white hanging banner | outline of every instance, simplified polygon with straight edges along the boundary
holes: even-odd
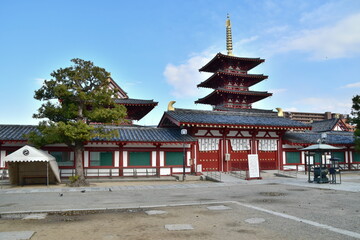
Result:
[[[215,151],[219,149],[219,139],[211,138],[200,138],[199,140],[198,138],[199,146],[199,151]]]
[[[259,150],[264,151],[277,151],[277,140],[275,139],[260,139],[259,142]]]
[[[250,140],[248,139],[230,139],[231,145],[233,151],[250,150]]]
[[[249,178],[258,178],[260,177],[259,164],[258,155],[256,154],[248,154],[248,162],[249,174]]]

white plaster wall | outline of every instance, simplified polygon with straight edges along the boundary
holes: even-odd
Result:
[[[120,155],[119,151],[115,151],[114,154],[114,167],[119,167],[120,159]]]
[[[170,172],[170,168],[161,168],[160,171],[160,175],[170,175],[171,171]]]
[[[152,159],[151,157],[152,165],[150,166],[155,167],[156,167],[156,151],[152,151]]]
[[[277,137],[279,136],[275,133],[277,132],[269,132],[269,135],[272,137]]]
[[[212,130],[210,131],[213,136],[222,136],[222,135],[219,130]]]
[[[160,166],[163,167],[164,165],[165,158],[164,155],[164,151],[160,151]],[[170,172],[169,173],[170,175]]]
[[[226,136],[228,137],[232,137],[236,136],[239,132],[239,131],[230,131],[228,135]],[[251,137],[251,133],[250,135],[248,131],[240,131],[240,132],[242,136],[247,137]]]
[[[265,137],[263,136],[267,133],[264,131],[259,131],[257,135],[255,136],[258,137]]]
[[[247,131],[241,131],[241,134],[245,137],[251,137],[251,134]]]
[[[197,145],[194,145],[194,150],[195,154],[194,155],[194,165],[197,166]]]
[[[173,168],[173,173],[182,173],[183,172],[183,168]],[[188,167],[185,168],[185,173],[189,173],[190,172],[190,168]]]
[[[231,137],[235,136],[238,132],[239,131],[230,131],[228,135],[226,136]]]
[[[187,158],[187,166],[190,166],[190,162],[191,152],[189,151],[188,150],[186,154]]]
[[[204,136],[207,131],[205,130],[198,130],[196,134],[195,132],[195,136]]]
[[[128,156],[127,151],[123,151],[123,167],[127,167],[128,165]]]
[[[305,152],[303,151],[301,151],[301,163],[304,164],[305,164]]]
[[[84,151],[84,167],[89,167],[89,152],[88,151]]]
[[[1,168],[5,167],[5,164],[3,160],[6,155],[6,151],[2,150],[0,153],[0,166]]]
[[[283,151],[282,155],[283,153],[283,163],[285,166],[286,162],[286,153]]]

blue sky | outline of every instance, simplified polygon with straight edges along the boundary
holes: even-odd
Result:
[[[197,70],[219,52],[226,53],[225,38],[225,23],[227,12],[231,16],[234,50],[235,56],[264,58],[266,62],[249,72],[268,75],[268,79],[250,89],[273,92],[273,96],[253,105],[254,108],[273,109],[280,107],[287,111],[349,113],[351,109],[351,98],[360,92],[360,1],[356,0],[333,1],[319,0],[256,0],[146,0],[136,1],[106,0],[102,1],[86,0],[63,0],[59,1],[37,0],[1,0],[0,5],[0,124],[36,124],[40,120],[31,118],[40,106],[41,102],[33,99],[34,91],[40,87],[44,79],[50,79],[50,73],[58,68],[71,66],[71,58],[80,58],[93,61],[95,65],[103,67],[111,73],[113,78],[128,94],[130,98],[153,99],[160,104],[137,124],[153,125],[158,123],[169,101],[176,100],[176,108],[211,109],[210,106],[193,103],[198,99],[208,94],[212,90],[195,88],[197,84],[206,79],[210,75],[203,73]]]

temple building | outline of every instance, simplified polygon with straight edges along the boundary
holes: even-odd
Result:
[[[110,88],[118,90],[117,91],[117,95],[115,101],[117,104],[125,106],[127,110],[127,115],[126,119],[128,120],[130,124],[132,124],[134,120],[138,121],[141,119],[151,111],[158,103],[151,100],[135,99],[129,98],[126,92],[110,77],[109,76]]]
[[[201,174],[205,172],[216,171],[227,172],[240,170],[249,171],[249,155],[257,155],[260,170],[293,168],[299,170],[305,170],[305,152],[300,149],[318,142],[322,133],[327,133],[326,143],[340,148],[332,153],[339,159],[342,170],[360,170],[360,154],[354,151],[354,136],[340,119],[330,117],[317,122],[297,121],[288,116],[279,108],[275,111],[267,109],[253,109],[252,104],[273,95],[265,91],[254,91],[249,89],[269,76],[248,72],[265,61],[264,59],[239,57],[233,56],[231,26],[229,17],[226,22],[226,38],[227,54],[219,53],[203,67],[198,70],[213,73],[209,78],[197,85],[199,87],[214,89],[210,94],[195,101],[195,103],[212,105],[213,110],[201,110],[174,108],[174,101],[169,103],[168,110],[164,112],[157,127],[138,126],[131,123],[141,119],[158,104],[152,100],[132,99],[110,77],[111,87],[118,89],[117,103],[127,107],[127,118],[131,124],[119,126],[106,126],[106,128],[118,130],[119,136],[108,139],[94,138],[86,144],[83,155],[85,176],[90,177],[163,176],[183,173],[190,174]],[[6,173],[8,168],[3,160],[5,156],[29,143],[23,135],[35,130],[37,125],[0,125],[0,168]],[[64,178],[75,175],[75,165],[74,152],[64,144],[54,144],[41,148],[56,158],[60,171],[60,177]]]

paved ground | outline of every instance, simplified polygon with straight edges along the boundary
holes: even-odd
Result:
[[[34,231],[35,233],[31,239],[191,239],[222,239],[225,235],[228,239],[360,239],[360,173],[344,174],[342,178],[342,184],[321,184],[307,183],[307,175],[299,175],[297,179],[280,178],[264,172],[262,180],[247,181],[223,177],[223,183],[203,182],[158,182],[114,183],[100,184],[86,188],[44,187],[4,188],[0,190],[0,232],[15,231]],[[53,212],[43,220],[5,220],[4,217],[16,213],[18,217],[31,212]],[[179,224],[191,225],[194,229],[190,230],[168,231],[164,225]],[[145,210],[155,210],[168,212],[163,215],[146,215]],[[208,210],[209,206],[221,206],[219,211]],[[57,238],[59,233],[68,235]],[[231,210],[222,209],[225,205]],[[81,229],[75,233],[73,229]]]

